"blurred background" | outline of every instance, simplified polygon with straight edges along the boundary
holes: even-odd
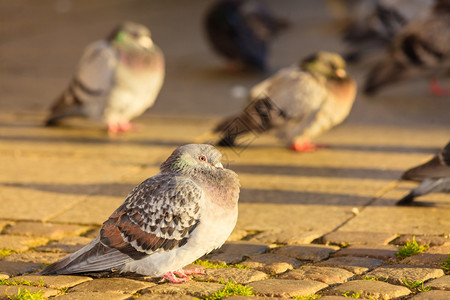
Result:
[[[252,86],[281,68],[298,62],[300,58],[319,50],[335,51],[341,53],[346,52],[347,46],[343,41],[341,31],[346,20],[339,18],[333,1],[285,0],[271,1],[261,1],[277,15],[288,20],[291,24],[289,28],[278,36],[271,44],[267,71],[263,73],[252,72],[232,73],[224,71],[224,61],[212,51],[208,44],[203,26],[205,13],[214,1],[202,0],[184,1],[180,0],[160,1],[133,0],[129,1],[114,0],[80,1],[62,0],[16,1],[0,0],[0,106],[2,112],[26,112],[39,113],[44,117],[52,103],[70,81],[85,46],[94,41],[103,38],[120,22],[128,20],[144,24],[151,30],[153,40],[164,52],[166,59],[166,76],[164,84],[154,106],[146,112],[147,117],[153,115],[216,117],[226,116],[239,110],[244,102],[240,92]],[[450,111],[450,101],[444,97],[431,96],[428,91],[428,79],[422,78],[414,81],[403,82],[382,91],[374,97],[367,98],[359,92],[352,113],[346,122],[370,124],[386,123],[395,126],[409,126],[450,125],[450,118],[446,112]],[[369,68],[384,51],[380,50],[349,66],[349,73],[361,84]]]

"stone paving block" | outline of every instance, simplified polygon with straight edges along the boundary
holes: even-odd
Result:
[[[328,285],[320,282],[309,280],[301,280],[273,279],[264,280],[255,282],[249,284],[253,289],[253,291],[259,295],[265,296],[276,297],[286,297],[301,296],[305,296],[313,294],[322,289],[326,288]]]
[[[317,263],[316,266],[323,266],[336,267],[344,269],[349,271],[355,274],[361,274],[376,268],[386,263],[382,260],[373,258],[346,256],[342,256],[340,257],[334,257],[322,262]]]
[[[294,269],[300,266],[301,262],[294,258],[283,255],[270,253],[266,253],[259,255],[253,256],[245,261],[241,263],[241,264],[250,268],[255,269],[271,274],[279,274],[285,272],[285,271]]]
[[[238,295],[234,296],[228,297],[225,299],[230,300],[262,300],[275,299],[279,300],[281,298],[277,297],[271,297],[253,296],[243,296]]]
[[[329,285],[345,282],[355,275],[354,274],[346,270],[338,268],[329,267],[307,266],[303,266],[301,267],[283,274],[278,278],[282,279],[305,280],[312,280],[321,282],[325,283]]]
[[[55,297],[55,299],[62,300],[106,300],[104,299],[111,300],[126,300],[130,299],[130,295],[128,294],[122,294],[107,292],[69,292],[69,293]]]
[[[16,275],[27,273],[40,269],[42,265],[40,264],[34,263],[18,262],[4,261],[0,261],[0,268],[1,272],[10,276],[18,276]]]
[[[287,228],[282,230],[276,229],[265,231],[256,235],[248,240],[253,242],[270,244],[274,243],[279,244],[286,244],[290,245],[295,244],[306,244],[311,242],[323,235],[322,231],[309,230],[299,229],[291,229]]]
[[[446,275],[436,279],[431,280],[424,285],[426,287],[431,287],[432,289],[445,290],[450,291],[450,275]]]
[[[353,231],[349,232],[345,231],[338,231],[325,235],[323,238],[323,242],[327,244],[350,245],[385,245],[398,236],[392,233],[375,232],[363,231],[365,232],[357,231]]]
[[[32,247],[44,244],[49,240],[45,238],[30,237],[26,237],[9,235],[0,235],[0,249],[10,249],[16,251],[25,251]]]
[[[72,253],[80,249],[92,241],[93,239],[79,236],[69,236],[61,239],[57,241],[50,241],[47,245],[41,246],[36,248],[37,251],[49,252],[64,253]]]
[[[150,294],[154,294],[161,295],[159,294],[182,295],[187,295],[195,297],[202,298],[210,295],[222,289],[224,285],[217,283],[199,282],[190,282],[179,284],[170,284],[172,283],[164,284],[159,284],[149,288],[139,291],[144,295]]]
[[[13,261],[30,262],[46,264],[50,264],[55,262],[65,257],[68,254],[62,253],[57,253],[35,252],[20,252],[18,253],[14,253],[7,256],[2,259],[5,261]]]
[[[116,208],[122,204],[126,197],[125,195],[119,197],[103,196],[91,196],[85,199],[81,202],[76,205],[76,209],[70,209],[49,219],[48,221],[51,222],[79,224],[102,225],[105,220],[114,212]],[[118,172],[116,169],[114,172]]]
[[[352,219],[340,229],[344,231],[357,231],[363,228],[369,228],[374,231],[383,232],[393,232],[399,234],[430,235],[443,235],[449,232],[450,226],[450,218],[447,217],[450,213],[450,209],[445,207],[421,207],[417,206],[411,207],[400,207],[387,205],[383,206],[377,206],[378,199],[373,206],[367,207],[356,217]],[[431,214],[434,217],[430,218]]]
[[[238,241],[236,242],[229,242],[225,243],[222,247],[201,258],[203,260],[208,260],[214,262],[224,263],[229,264],[233,264],[240,263],[245,257],[249,257],[253,255],[265,253],[264,252],[269,249],[268,245],[256,243],[244,241]]]
[[[391,245],[352,245],[348,247],[340,250],[339,252],[335,253],[335,257],[346,256],[354,256],[374,258],[386,260],[392,259],[396,258],[395,254],[398,250],[398,247]]]
[[[379,281],[361,280],[354,280],[342,284],[332,288],[326,293],[333,295],[341,295],[345,294],[349,296],[353,294],[360,294],[360,297],[356,298],[369,298],[371,297],[377,299],[391,299],[408,295],[412,292],[408,288],[401,286],[394,285],[384,282]]]
[[[406,244],[407,242],[411,242],[414,238],[416,242],[420,245],[427,245],[431,247],[436,246],[440,246],[447,242],[450,242],[449,238],[446,238],[442,236],[428,235],[415,235],[408,234],[400,236],[391,242],[393,244],[402,246]]]
[[[31,293],[33,293],[42,292],[42,296],[48,298],[48,297],[57,295],[59,292],[58,290],[46,288],[44,287],[39,287],[22,285],[12,286],[5,286],[1,285],[0,288],[0,300],[13,299],[12,296],[19,294],[19,290],[27,290]],[[19,299],[23,299],[25,298],[21,298]]]
[[[386,265],[378,268],[368,273],[366,276],[375,277],[381,280],[385,280],[391,283],[398,284],[403,284],[403,280],[405,279],[408,281],[424,281],[444,276],[443,270],[439,268],[405,265]]]
[[[446,261],[447,257],[450,252],[450,242],[447,242],[439,246],[432,247],[422,253],[405,258],[400,263],[408,264],[413,265],[420,265],[436,267],[441,267],[441,261]]]
[[[4,234],[16,235],[31,236],[35,236],[48,237],[54,239],[61,238],[66,235],[78,235],[82,233],[87,231],[90,227],[85,226],[62,224],[56,224],[36,222],[18,222],[15,224],[10,226],[4,230]]]
[[[0,201],[0,218],[17,220],[40,221],[46,221],[51,217],[58,213],[58,211],[64,211],[82,200],[87,196],[83,195],[57,194],[50,192],[44,192],[36,190],[19,187],[10,187],[3,185],[1,187],[1,192],[6,196],[2,197],[8,201]],[[38,169],[42,170],[42,163],[41,165]],[[26,209],[24,209],[24,205],[26,202]],[[42,177],[41,173],[38,177]]]
[[[417,300],[446,300],[450,299],[450,292],[448,291],[430,290],[431,291],[419,293],[410,299]]]
[[[257,270],[249,269],[225,268],[218,269],[205,269],[206,275],[195,275],[196,280],[212,282],[220,282],[222,279],[225,283],[231,280],[238,283],[242,284],[246,284],[250,282],[266,279],[268,275],[264,273]]]
[[[180,295],[172,294],[174,295],[168,294],[167,295],[161,294],[145,294],[135,299],[144,300],[193,300],[193,298],[192,296],[184,295]],[[229,299],[231,298],[226,298]]]
[[[335,246],[328,246],[316,244],[307,244],[303,245],[293,245],[276,248],[274,252],[278,254],[287,255],[285,256],[293,257],[300,260],[307,260],[317,262],[325,259],[329,257],[333,253],[340,249],[339,247]]]
[[[238,241],[242,239],[243,238],[248,235],[248,232],[245,230],[240,229],[236,228],[232,231],[232,232],[230,236],[228,237],[227,242]]]
[[[154,283],[134,280],[129,279],[125,278],[102,278],[89,281],[85,282],[75,286],[69,291],[74,292],[97,292],[134,294],[136,292],[142,289],[154,286]]]
[[[10,276],[6,274],[2,273],[0,273],[0,280],[4,279],[8,279]],[[1,270],[0,272],[2,272]]]
[[[60,289],[75,286],[84,282],[90,281],[93,279],[85,276],[65,275],[53,276],[31,275],[22,275],[24,276],[19,276],[11,278],[10,281],[30,281],[34,283],[43,283],[43,286],[50,288],[56,289]]]
[[[348,299],[348,297],[340,296],[324,296],[319,299],[324,300],[343,300]]]
[[[8,224],[9,225],[14,224],[13,222],[5,221],[1,220],[0,223],[0,233],[2,233],[2,232]]]

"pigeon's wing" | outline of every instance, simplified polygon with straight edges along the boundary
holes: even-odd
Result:
[[[200,203],[203,193],[200,187],[190,180],[160,174],[144,181],[133,190],[121,206],[104,223],[98,238],[82,249],[67,258],[52,265],[45,269],[42,274],[63,274],[80,273],[106,270],[118,267],[129,261],[141,259],[155,252],[168,251],[186,244],[189,238],[199,223],[200,215]]]
[[[55,102],[51,109],[51,115],[47,122],[49,126],[58,119],[75,114],[82,114],[96,118],[95,114],[100,114],[101,110],[98,109],[94,112],[83,112],[83,106],[97,102],[93,107],[105,107],[107,98],[114,85],[114,77],[116,68],[118,61],[118,53],[108,42],[101,40],[93,43],[86,47],[80,61],[76,72],[69,86]]]
[[[251,91],[251,95],[253,99],[267,98],[273,108],[271,118],[274,128],[278,128],[278,135],[283,139],[290,139],[294,136],[300,134],[305,130],[312,125],[320,111],[326,103],[327,97],[327,91],[324,85],[320,83],[317,79],[310,74],[299,70],[297,67],[291,67],[280,71],[272,77],[255,86]]]
[[[103,225],[101,232],[101,242],[110,247],[115,248],[135,259],[141,258],[157,251],[168,251],[186,244],[192,233],[200,222],[200,204],[203,194],[202,189],[192,181],[188,179],[163,174],[151,178],[143,182],[132,191],[126,200],[111,216]]]
[[[421,181],[427,178],[437,179],[442,178],[450,177],[450,143],[448,143],[442,150],[439,154],[435,155],[432,159],[423,164],[408,170],[402,175],[402,179],[408,180]]]

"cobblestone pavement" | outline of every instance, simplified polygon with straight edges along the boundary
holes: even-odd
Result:
[[[224,116],[238,110],[243,100],[230,97],[230,89],[237,86],[249,87],[260,79],[262,75],[228,75],[212,67],[220,64],[195,32],[198,25],[186,22],[186,33],[178,42],[187,47],[178,47],[173,36],[181,26],[173,23],[174,15],[180,23],[191,18],[199,18],[208,1],[193,1],[189,8],[171,0],[164,5],[156,1],[123,1],[113,0],[73,5],[71,13],[63,16],[50,9],[56,3],[72,3],[68,1],[42,1],[39,7],[29,1],[27,7],[0,1],[1,22],[0,31],[5,38],[0,44],[0,61],[0,201],[0,300],[29,291],[53,299],[186,299],[211,297],[234,282],[250,289],[255,296],[232,296],[227,299],[254,299],[287,297],[298,299],[342,299],[349,297],[380,299],[450,299],[450,194],[433,194],[421,197],[413,207],[397,207],[393,204],[417,184],[397,181],[404,170],[426,160],[448,141],[450,134],[450,101],[428,96],[425,82],[401,85],[383,93],[373,100],[359,96],[348,121],[317,140],[329,147],[313,153],[298,154],[284,149],[270,136],[248,136],[249,147],[223,150],[224,164],[238,173],[242,184],[238,223],[228,242],[220,249],[204,257],[197,267],[206,268],[206,275],[198,275],[189,283],[176,285],[132,274],[101,273],[78,276],[39,276],[35,274],[47,265],[82,247],[98,234],[100,225],[123,200],[134,186],[158,172],[159,164],[179,145],[192,142]],[[165,86],[154,108],[137,120],[140,131],[110,138],[98,127],[87,125],[49,129],[41,126],[46,108],[67,82],[83,46],[123,18],[132,18],[150,26],[167,57],[167,77]],[[319,1],[280,1],[276,9],[293,19],[297,12],[300,19],[274,46],[271,64],[274,69],[294,62],[300,56],[318,49],[340,50],[335,33],[324,19],[326,15]],[[414,240],[426,247],[422,253],[401,259],[396,254],[407,242]],[[365,68],[353,67],[350,71],[361,83]],[[30,44],[39,46],[30,52]]]

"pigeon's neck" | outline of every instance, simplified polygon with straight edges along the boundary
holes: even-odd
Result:
[[[232,209],[236,207],[238,200],[239,196],[240,186],[239,181],[237,175],[233,171],[226,169],[217,169],[211,174],[206,174],[202,172],[194,172],[192,175],[192,179],[199,184],[216,204],[222,207]]]

